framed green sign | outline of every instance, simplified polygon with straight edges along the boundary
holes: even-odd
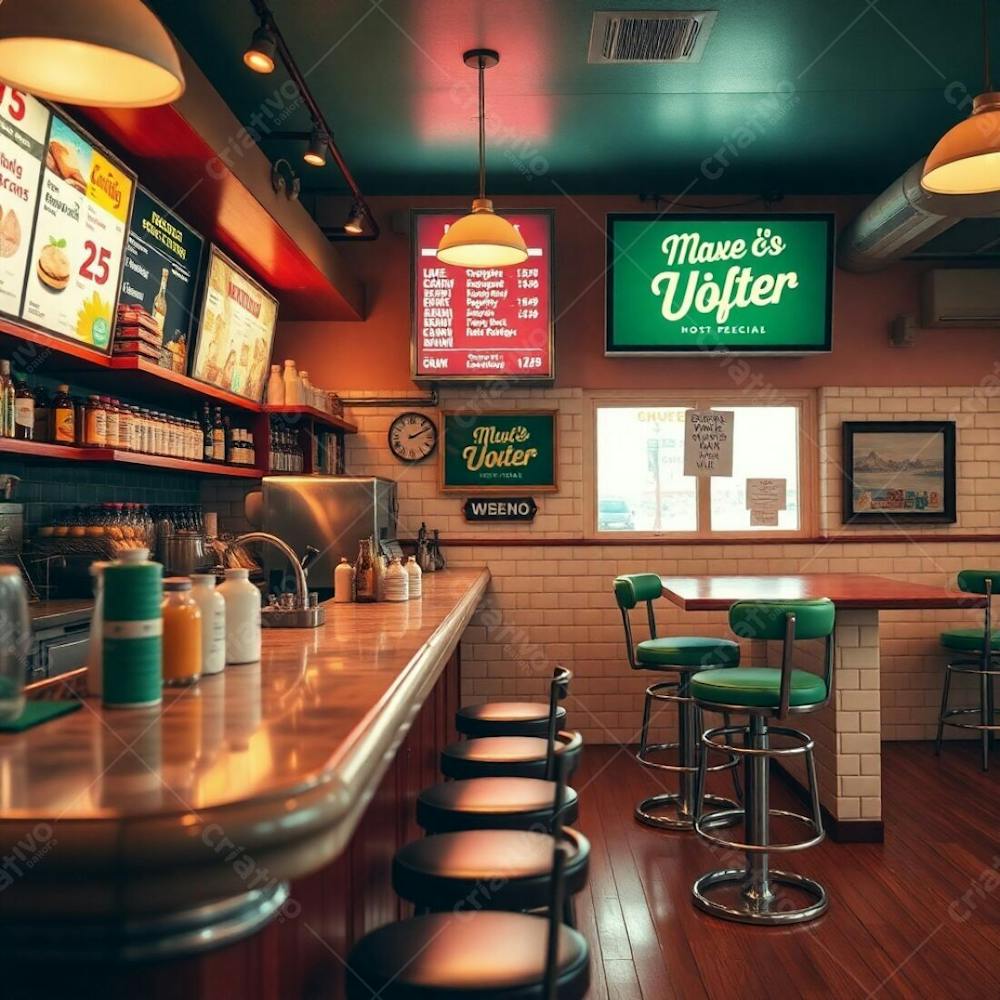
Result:
[[[443,492],[502,492],[507,494],[553,492],[557,490],[558,433],[556,411],[519,410],[476,413],[465,411],[445,411],[442,415],[442,445],[440,452],[441,488]]]
[[[714,352],[802,354],[831,351],[834,220],[830,214],[610,214],[607,223],[606,356]]]

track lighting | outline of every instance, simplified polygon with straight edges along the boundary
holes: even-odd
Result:
[[[365,228],[365,214],[363,210],[357,202],[353,203],[347,219],[344,224],[344,231],[351,235],[359,235],[363,233]]]
[[[243,60],[246,66],[255,72],[262,74],[272,73],[275,67],[276,41],[273,32],[263,19],[253,34],[250,44],[244,53]]]
[[[307,149],[303,155],[303,160],[309,165],[315,167],[322,167],[326,165],[327,151],[327,138],[324,132],[316,126],[312,132]]]

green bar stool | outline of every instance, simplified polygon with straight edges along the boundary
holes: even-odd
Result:
[[[802,601],[740,602],[730,608],[730,624],[735,633],[748,639],[783,640],[782,667],[703,671],[691,677],[691,693],[702,708],[748,715],[747,725],[728,725],[704,732],[701,742],[698,778],[698,817],[694,828],[701,838],[714,846],[746,853],[745,868],[715,870],[700,877],[693,885],[694,903],[703,911],[730,920],[755,924],[786,925],[812,920],[827,910],[827,895],[821,884],[795,873],[770,869],[769,854],[799,851],[816,845],[824,839],[812,739],[804,733],[788,727],[769,725],[769,719],[818,711],[828,703],[832,685],[835,609],[830,599]],[[744,807],[739,810],[704,813],[702,796],[708,752],[716,748],[744,759]],[[812,810],[812,817],[770,807],[768,780],[770,758],[781,760],[804,755]],[[826,639],[823,676],[793,668],[792,655],[795,639]],[[808,839],[793,843],[771,844],[770,821],[775,815],[802,822],[812,834]],[[728,840],[711,831],[733,817],[743,820],[745,841]],[[789,887],[807,900],[798,906],[794,894],[777,892],[777,886]],[[771,746],[773,736],[779,736],[793,744],[787,748]],[[742,745],[737,745],[732,737],[741,737]]]
[[[983,629],[958,629],[941,632],[941,645],[952,651],[966,653],[970,656],[950,661],[946,667],[936,739],[935,752],[940,755],[942,744],[944,725],[981,732],[982,770],[988,772],[990,751],[994,735],[1000,728],[995,722],[994,687],[993,678],[1000,675],[1000,631],[994,631],[991,622],[992,595],[1000,588],[1000,571],[980,570],[966,570],[958,573],[958,586],[963,592],[987,596]],[[979,706],[970,708],[949,708],[951,679],[955,673],[979,677]],[[952,721],[955,716],[979,715],[979,722]]]
[[[614,581],[614,594],[623,619],[628,660],[632,669],[674,673],[678,679],[654,683],[646,689],[639,749],[635,757],[644,767],[679,774],[679,791],[649,796],[636,806],[634,816],[642,824],[664,829],[687,830],[693,827],[696,811],[697,740],[702,730],[702,713],[689,692],[690,677],[697,671],[712,667],[726,669],[738,666],[740,653],[738,642],[715,637],[658,636],[653,601],[661,597],[662,585],[658,574],[644,573],[618,576]],[[669,743],[649,743],[649,733],[652,705],[658,701],[677,705],[678,741]],[[650,638],[635,643],[629,613],[641,602],[645,602]],[[737,802],[707,793],[704,800],[717,807],[735,807]],[[650,755],[675,750],[679,756],[677,765],[654,760]],[[739,761],[730,755],[723,764],[709,766],[708,771],[733,770]]]

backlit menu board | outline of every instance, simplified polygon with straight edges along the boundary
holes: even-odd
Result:
[[[50,122],[21,315],[30,324],[109,353],[129,218],[136,176],[77,127],[53,111]]]
[[[19,318],[29,257],[29,247],[43,164],[50,114],[45,106],[29,95],[0,83],[0,312]]]
[[[529,249],[529,259],[522,265],[503,268],[467,269],[438,262],[435,249],[447,228],[466,213],[459,211],[416,210],[411,215],[412,262],[412,322],[411,345],[412,374],[415,379],[440,381],[505,379],[511,381],[552,379],[554,375],[551,258],[553,239],[553,213],[549,210],[507,210],[501,214],[519,229]]]
[[[194,318],[195,301],[203,247],[202,237],[140,185],[136,192],[127,241],[126,257],[119,302],[140,308],[153,318],[163,334],[163,363],[178,373],[186,374],[190,340]]]
[[[261,400],[271,354],[277,314],[277,300],[213,245],[210,250],[196,349],[191,374],[195,378],[254,401]]]

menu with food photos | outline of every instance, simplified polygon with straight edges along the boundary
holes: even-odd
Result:
[[[107,353],[110,348],[125,245],[135,185],[135,175],[71,123],[55,112],[51,113],[21,315],[26,322]]]
[[[277,316],[277,300],[213,245],[210,250],[201,311],[201,319],[191,372],[192,377],[257,402],[261,400],[269,367]]]
[[[19,318],[29,258],[29,245],[38,197],[50,118],[49,109],[30,95],[0,83],[0,312]]]

